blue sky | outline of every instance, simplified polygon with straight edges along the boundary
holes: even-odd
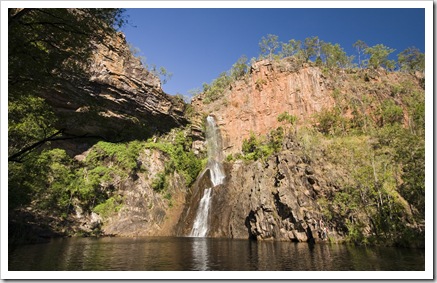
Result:
[[[137,8],[125,10],[129,23],[122,28],[128,42],[141,50],[140,55],[146,57],[146,63],[164,67],[174,75],[163,87],[164,91],[170,94],[180,93],[187,96],[189,90],[201,87],[204,82],[209,83],[222,72],[228,70],[243,54],[249,58],[258,57],[260,52],[258,44],[263,36],[274,34],[279,37],[279,41],[286,42],[291,39],[303,40],[308,37],[315,36],[326,42],[339,43],[349,55],[356,55],[352,46],[359,38],[370,46],[382,44],[395,49],[394,56],[409,47],[414,46],[424,52],[425,40],[425,9],[397,9],[351,8],[347,9],[337,8],[319,8],[309,9],[305,8],[275,9],[262,8],[226,9],[203,9],[197,8],[179,9]]]

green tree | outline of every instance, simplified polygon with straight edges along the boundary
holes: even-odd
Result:
[[[214,79],[210,85],[206,83],[203,84],[203,93],[205,94],[204,99],[204,103],[209,103],[218,99],[222,96],[224,91],[228,88],[232,81],[232,79],[228,74],[228,72],[222,72],[219,76],[218,78]]]
[[[340,46],[337,42],[337,44],[327,43],[323,42],[321,45],[321,54],[324,58],[325,63],[328,68],[338,67],[343,68],[351,67],[350,66],[353,58],[352,57],[348,57],[345,51]]]
[[[357,40],[352,46],[356,49],[358,56],[358,64],[359,68],[363,68],[364,66],[364,60],[362,60],[362,56],[364,55],[364,50],[368,47],[366,43],[365,42],[361,40]]]
[[[8,129],[8,153],[10,161],[21,161],[38,141],[42,141],[47,138],[56,136],[58,132],[54,129],[54,123],[56,123],[56,117],[42,98],[36,97],[33,95],[26,95],[9,100],[8,111],[9,120]]]
[[[270,34],[269,33],[266,37],[262,37],[262,38],[259,44],[261,52],[261,56],[262,55],[270,60],[274,59],[273,58],[273,55],[278,47],[279,47],[278,36]]]
[[[244,55],[238,59],[236,63],[234,63],[230,71],[230,75],[233,80],[237,80],[244,76],[247,73],[248,69],[247,61],[248,61],[247,57]]]
[[[8,69],[9,95],[19,96],[31,91],[46,90],[54,84],[66,79],[71,81],[86,74],[88,59],[96,42],[102,42],[107,35],[115,31],[115,27],[123,24],[122,10],[118,9],[9,9],[8,14],[9,18],[8,59]]]
[[[401,106],[397,105],[394,101],[395,100],[387,99],[382,102],[380,111],[378,111],[380,115],[381,121],[381,126],[383,125],[399,123],[399,124],[403,122],[404,116],[403,110]]]
[[[393,70],[395,67],[395,61],[391,60],[388,59],[388,56],[396,50],[392,49],[382,44],[378,44],[376,45],[371,47],[367,47],[364,51],[364,53],[369,55],[370,56],[369,61],[369,65],[370,67],[375,69],[379,67],[382,67],[388,70]]]
[[[281,46],[281,51],[280,53],[281,57],[285,57],[294,56],[300,54],[302,48],[301,45],[302,44],[300,40],[296,40],[292,39],[287,43],[282,43]]]
[[[410,47],[398,54],[398,62],[399,66],[402,71],[410,72],[421,71],[419,72],[424,72],[425,68],[425,54],[421,53],[419,49],[415,47]]]
[[[316,36],[312,36],[314,37],[309,37],[304,40],[302,52],[304,61],[307,62],[313,57],[317,58],[321,56],[321,43],[318,37]]]
[[[162,84],[166,84],[171,78],[173,75],[173,73],[169,72],[168,72],[166,68],[161,66],[161,67],[158,68],[156,65],[152,64],[151,66],[145,65],[145,68],[149,70],[151,73],[160,78]]]
[[[282,112],[284,113],[279,114],[277,118],[278,122],[286,122],[292,129],[293,127],[296,134],[296,125],[298,118],[294,115],[292,115],[287,112]]]

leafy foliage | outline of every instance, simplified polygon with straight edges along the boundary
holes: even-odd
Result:
[[[317,120],[316,128],[322,133],[325,134],[334,135],[338,134],[343,133],[345,129],[344,127],[346,119],[342,116],[339,110],[334,108],[334,109],[327,110],[323,110],[316,114],[315,116]]]
[[[353,47],[357,50],[358,58],[358,67],[360,68],[364,67],[365,59],[364,61],[364,57],[362,60],[362,56],[364,55],[364,50],[368,47],[366,43],[365,42],[361,40],[357,40],[353,45]]]
[[[410,47],[398,54],[398,58],[399,66],[402,71],[411,72],[417,71],[424,72],[425,68],[425,56],[424,54],[420,52],[420,50],[414,47]]]
[[[93,211],[105,218],[111,215],[112,213],[117,212],[122,208],[122,198],[119,196],[115,196],[109,198],[104,202],[94,207]]]
[[[281,45],[281,49],[280,54],[279,52],[280,57],[284,57],[297,56],[301,55],[301,46],[302,44],[300,40],[291,39],[286,43],[282,43]]]
[[[257,138],[253,132],[250,133],[250,137],[248,139],[244,139],[242,145],[242,155],[234,156],[237,158],[242,158],[245,160],[255,160],[262,159],[264,160],[273,154],[278,152],[282,149],[282,145],[284,137],[284,131],[282,127],[280,127],[275,130],[272,130],[268,136],[264,137]]]
[[[284,113],[279,114],[277,119],[279,123],[284,121],[290,124],[290,125],[294,125],[296,123],[297,119],[298,118],[294,115],[292,115],[287,112],[282,112]]]
[[[225,72],[224,72],[220,74],[218,78],[217,78],[209,85],[205,83],[203,85],[204,101],[205,103],[209,103],[216,100],[221,97],[223,93],[229,86],[232,81],[231,77]]]
[[[237,60],[237,61],[232,67],[230,71],[230,76],[234,81],[239,79],[245,76],[248,71],[248,67],[247,62],[248,60],[246,56],[244,55]]]
[[[137,160],[140,150],[145,146],[139,141],[134,141],[127,143],[113,143],[100,141],[94,146],[92,150],[88,155],[86,161],[88,165],[99,166],[100,162],[107,159],[111,160],[111,164],[115,167],[119,168],[124,171],[128,173],[138,168]]]
[[[381,125],[393,124],[398,123],[402,123],[403,121],[404,116],[403,109],[392,100],[390,99],[385,99],[381,105],[381,108],[379,112],[380,116],[381,116],[380,121]]]
[[[286,57],[294,57],[297,62],[315,62],[317,66],[323,66],[329,69],[338,68],[351,68],[356,65],[360,68],[375,68],[382,67],[388,70],[394,70],[398,67],[402,70],[409,72],[416,71],[424,72],[424,54],[414,47],[410,47],[398,54],[398,62],[389,59],[389,57],[395,50],[381,44],[369,47],[364,41],[358,40],[353,44],[358,56],[349,56],[338,43],[335,44],[321,40],[318,36],[314,36],[306,38],[302,41],[301,40],[291,39],[286,42],[280,42],[277,35],[270,34],[260,40],[259,46],[261,50],[260,59],[268,58],[269,60],[278,59]],[[357,63],[353,62],[357,59]]]
[[[32,200],[34,207],[44,210],[48,210],[52,213],[61,215],[65,218],[73,209],[73,203],[77,204],[89,211],[102,204],[96,211],[102,209],[109,213],[110,203],[116,200],[119,204],[122,200],[113,194],[114,187],[110,185],[120,178],[127,178],[129,174],[133,174],[140,169],[137,163],[139,153],[143,145],[138,141],[125,144],[115,144],[100,142],[93,147],[84,161],[79,162],[69,157],[64,150],[60,149],[45,150],[40,153],[32,152],[26,162],[20,163],[12,163],[9,172],[9,202],[10,208],[17,208],[29,204]]]
[[[367,47],[364,51],[364,53],[369,55],[370,56],[368,64],[369,64],[369,67],[374,68],[382,67],[386,69],[391,70],[395,69],[395,61],[391,60],[388,59],[388,56],[395,51],[395,50],[383,45],[384,44],[378,44],[376,45],[371,47]]]
[[[149,142],[144,146],[147,148],[152,148],[157,149],[169,155],[170,160],[166,163],[165,170],[157,175],[153,181],[152,186],[155,191],[164,191],[168,185],[167,177],[175,171],[176,171],[184,177],[186,185],[188,186],[192,184],[203,167],[202,160],[195,156],[195,154],[190,150],[192,142],[190,138],[186,137],[184,131],[178,129],[172,142],[165,141]]]
[[[315,57],[316,58],[320,58],[321,52],[321,47],[319,38],[316,36],[312,36],[314,37],[309,37],[304,40],[302,52],[303,52],[303,58],[305,62],[308,62],[311,58]]]
[[[54,114],[50,109],[43,99],[32,95],[20,96],[15,99],[9,99],[8,104],[8,141],[9,145],[8,150],[8,155],[11,156],[38,141],[48,137],[56,132],[54,125],[56,118]]]
[[[347,68],[351,66],[353,57],[348,57],[346,53],[340,46],[337,42],[337,44],[325,43],[323,42],[321,46],[322,57],[324,57],[324,60],[326,67],[331,68]]]
[[[278,36],[272,34],[268,34],[267,36],[262,38],[259,44],[259,45],[261,52],[261,56],[265,57],[272,61],[273,57],[273,55],[277,48],[279,47]]]

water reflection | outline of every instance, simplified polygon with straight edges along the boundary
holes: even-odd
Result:
[[[424,250],[389,248],[370,248],[341,245],[294,243],[286,242],[258,242],[245,240],[214,239],[208,238],[146,238],[58,239],[46,244],[22,246],[9,250],[9,270],[128,270],[135,271],[145,270],[149,271],[162,270],[224,270],[228,271],[283,270],[339,270],[424,270]]]
[[[197,238],[192,241],[192,254],[193,266],[192,270],[198,270],[202,271],[209,270],[209,257],[208,242],[207,244],[208,239],[206,238]]]

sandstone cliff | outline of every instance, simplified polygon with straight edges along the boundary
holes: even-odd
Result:
[[[280,61],[258,61],[250,67],[249,72],[245,77],[232,83],[224,92],[220,98],[210,103],[206,103],[202,94],[193,98],[192,105],[197,113],[211,114],[215,116],[223,136],[223,148],[225,155],[237,153],[241,150],[242,140],[249,138],[251,131],[257,135],[264,135],[284,124],[278,121],[278,116],[282,113],[286,112],[297,117],[297,128],[306,125],[313,125],[315,115],[323,110],[327,110],[337,107],[344,107],[342,115],[351,117],[354,105],[338,105],[343,102],[348,103],[342,96],[353,97],[354,104],[360,104],[360,112],[369,114],[372,119],[378,119],[372,116],[380,106],[380,101],[388,97],[393,98],[397,104],[402,104],[401,99],[394,94],[394,88],[401,86],[404,82],[411,83],[415,89],[420,90],[423,85],[423,74],[412,75],[396,72],[387,72],[383,69],[375,70],[368,69],[362,70],[326,70],[311,63],[299,63],[292,58],[285,58]],[[409,121],[408,113],[405,111],[404,125],[408,125]]]
[[[330,95],[331,90],[325,77],[319,68],[308,65],[301,66],[292,60],[282,60],[281,65],[265,60],[257,62],[251,66],[249,75],[243,80],[238,80],[224,93],[222,98],[209,104],[204,103],[201,95],[193,99],[192,103],[196,110],[200,112],[213,113],[217,118],[218,124],[222,132],[224,143],[223,147],[226,154],[234,153],[241,150],[242,141],[248,138],[251,132],[260,135],[266,134],[281,125],[277,120],[278,115],[285,112],[296,116],[300,124],[311,118],[311,115],[325,108],[332,107],[334,101]]]
[[[105,42],[96,45],[85,78],[70,78],[70,83],[67,79],[64,84],[58,85],[56,93],[43,93],[42,95],[53,107],[58,118],[57,129],[64,129],[66,134],[74,136],[83,136],[112,141],[124,141],[139,138],[146,138],[159,133],[164,133],[175,127],[188,123],[183,113],[185,106],[183,102],[168,95],[163,92],[159,78],[144,68],[141,63],[140,59],[133,56],[122,33],[118,33],[112,37],[106,38]],[[74,152],[79,153],[87,148],[82,147]]]
[[[329,219],[329,235],[331,239],[342,240],[346,236],[359,242],[368,237],[384,238],[385,243],[413,243],[414,239],[405,240],[410,233],[418,235],[418,246],[422,246],[423,230],[414,218],[423,221],[419,212],[415,217],[406,200],[407,195],[402,189],[400,176],[406,173],[395,168],[400,165],[392,160],[401,154],[384,141],[384,135],[389,134],[389,138],[397,138],[390,131],[397,128],[399,132],[420,131],[423,121],[423,78],[422,74],[410,74],[369,69],[361,70],[326,70],[313,64],[297,65],[294,60],[288,58],[278,62],[260,61],[251,66],[249,73],[242,79],[232,82],[219,98],[211,102],[204,100],[203,94],[195,97],[192,103],[198,114],[193,120],[198,122],[206,114],[215,116],[223,139],[223,152],[232,160],[225,163],[227,175],[225,183],[213,189],[211,209],[209,237],[252,238],[261,240],[311,241],[319,239],[321,229],[317,225],[318,221]],[[285,112],[297,117],[297,125],[288,131],[288,137],[283,141],[282,149],[265,160],[249,161],[235,155],[241,154],[243,141],[248,139],[251,132],[258,138],[282,126],[286,128],[290,126],[278,121],[278,116]],[[178,225],[178,235],[188,235],[192,225],[194,212],[189,210],[195,208],[208,182],[204,180],[192,188],[192,195],[187,196],[187,206]],[[317,115],[325,115],[329,121],[321,126],[324,121]],[[420,206],[420,201],[410,198],[410,202]],[[381,214],[389,216],[389,220],[380,218]],[[396,234],[398,230],[409,231],[404,234]],[[381,194],[385,194],[388,201],[382,200]],[[414,169],[422,173],[420,165]],[[332,135],[338,135],[338,139],[331,139]],[[388,171],[387,163],[394,167]]]
[[[203,103],[201,96],[193,100],[196,111],[193,121],[191,136],[196,139],[191,147],[201,157],[206,147],[202,134],[201,123],[205,113],[212,114],[217,121],[223,139],[222,150],[226,153],[240,153],[242,141],[252,132],[257,136],[268,134],[271,130],[285,125],[277,120],[279,114],[287,112],[298,117],[298,135],[289,129],[277,152],[265,158],[255,161],[240,159],[225,162],[226,182],[213,188],[209,220],[209,237],[306,242],[318,241],[321,237],[320,220],[325,221],[330,239],[336,241],[344,240],[349,230],[350,220],[363,225],[360,232],[367,237],[372,235],[373,223],[368,211],[355,211],[349,216],[341,211],[342,200],[337,195],[348,197],[348,187],[361,186],[354,181],[355,168],[350,168],[350,162],[363,152],[354,148],[351,156],[345,143],[356,142],[358,147],[366,147],[375,156],[375,152],[370,146],[374,141],[366,136],[339,141],[339,146],[335,141],[325,140],[320,133],[305,135],[305,126],[316,126],[314,115],[334,108],[347,118],[359,115],[345,102],[356,101],[360,111],[379,123],[380,115],[378,111],[382,100],[390,99],[398,102],[402,107],[406,107],[399,96],[400,90],[394,87],[403,85],[415,91],[420,91],[420,78],[406,74],[388,73],[382,70],[339,71],[334,75],[324,74],[321,68],[307,64],[295,66],[295,62],[285,60],[279,64],[262,61],[253,66],[249,75],[242,80],[234,82],[221,98],[209,104]],[[208,170],[203,171],[191,188],[186,188],[178,174],[172,174],[168,193],[172,196],[170,201],[165,194],[152,191],[151,182],[163,170],[166,159],[159,151],[144,151],[137,160],[142,168],[147,168],[147,172],[141,172],[122,183],[115,184],[119,193],[124,196],[124,207],[108,219],[101,228],[103,233],[123,236],[144,235],[167,235],[186,236],[190,234],[203,191],[212,186]],[[397,199],[389,205],[403,206],[403,222],[414,222],[408,203],[399,192],[393,189],[387,189],[388,196]],[[357,164],[367,170],[372,167],[375,175],[378,166],[373,163]],[[372,192],[366,195],[357,188],[353,190],[362,192],[360,198],[370,203]],[[410,118],[406,110],[401,116],[403,125],[408,125]],[[386,175],[386,159],[381,165]]]

